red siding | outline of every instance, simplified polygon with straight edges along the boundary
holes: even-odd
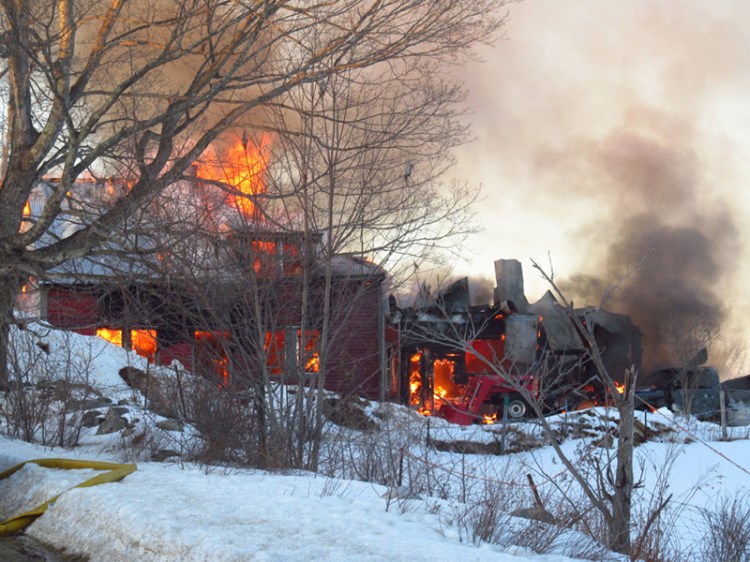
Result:
[[[77,290],[53,287],[48,289],[46,306],[48,322],[54,326],[67,329],[84,328],[101,324],[99,303],[94,295]]]
[[[182,343],[159,349],[157,353],[157,363],[163,365],[169,365],[174,360],[178,360],[187,370],[192,370],[193,366],[193,345],[189,343]]]
[[[380,288],[378,283],[367,286],[351,282],[349,294],[334,299],[335,310],[333,315],[332,338],[325,386],[330,390],[343,393],[349,392],[358,394],[371,399],[378,399],[380,391],[380,339],[379,334]]]
[[[335,278],[332,300],[332,318],[326,374],[326,389],[343,393],[354,393],[373,399],[379,398],[381,385],[380,362],[381,330],[386,328],[380,324],[381,288],[377,281],[348,280]],[[47,290],[47,320],[57,327],[82,331],[93,326],[99,327],[103,326],[102,311],[96,297],[84,288],[76,289],[52,287]],[[299,320],[301,313],[301,296],[297,283],[278,283],[274,287],[277,297],[275,325],[282,329],[286,326],[294,326]],[[161,342],[156,360],[162,364],[168,364],[174,359],[180,360],[188,370],[193,367],[194,350],[193,341],[182,341],[173,337],[169,346]],[[165,325],[143,325],[159,331],[160,338]],[[387,340],[397,340],[397,335],[391,331]],[[138,308],[134,309],[136,317]]]

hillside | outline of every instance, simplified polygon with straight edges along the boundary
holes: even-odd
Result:
[[[210,461],[196,454],[204,437],[194,426],[156,413],[143,393],[127,385],[118,373],[123,366],[146,369],[142,359],[97,338],[44,331],[19,357],[36,358],[34,370],[66,379],[78,403],[61,410],[60,383],[28,381],[26,399],[47,393],[46,411],[50,418],[34,428],[34,438],[47,446],[21,442],[22,429],[10,422],[13,394],[7,394],[2,404],[4,438],[0,439],[0,471],[30,459],[56,457],[138,463],[138,470],[118,483],[68,491],[25,531],[32,538],[93,560],[217,560],[474,560],[507,562],[623,559],[602,549],[582,533],[575,515],[586,502],[574,494],[576,488],[533,422],[461,428],[437,419],[428,420],[401,406],[329,399],[359,413],[360,426],[329,424],[319,471],[264,471]],[[713,516],[735,498],[745,498],[750,479],[747,427],[730,428],[730,440],[721,442],[718,425],[677,418],[663,410],[640,416],[636,467],[640,480],[634,512],[634,535],[638,534],[658,505],[669,499],[643,542],[644,556],[661,550],[706,561],[707,538]],[[614,412],[602,408],[560,416],[552,420],[565,449],[593,479],[612,450]],[[64,471],[28,465],[0,483],[0,519],[24,511],[92,476],[89,470]],[[537,516],[530,481],[551,521]],[[173,370],[150,373],[155,379],[175,377]],[[62,436],[65,447],[53,446],[53,436]],[[61,419],[66,420],[66,433],[59,428]],[[101,432],[104,423],[115,424]]]

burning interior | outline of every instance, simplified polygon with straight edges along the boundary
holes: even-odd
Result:
[[[495,263],[497,282],[494,305],[471,306],[468,279],[461,279],[439,294],[431,305],[401,310],[400,338],[408,388],[407,401],[425,415],[438,415],[456,423],[491,423],[500,417],[519,418],[527,415],[530,399],[539,400],[550,410],[592,405],[606,400],[605,392],[586,359],[586,338],[577,333],[566,312],[548,291],[537,303],[529,304],[524,294],[521,266],[516,260],[500,260]],[[597,309],[581,309],[576,311],[580,318],[591,325],[606,367],[620,383],[625,370],[633,365],[640,367],[641,347],[640,332],[626,316]]]

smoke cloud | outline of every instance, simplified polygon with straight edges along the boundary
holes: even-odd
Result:
[[[696,137],[683,122],[670,126],[649,127],[637,120],[611,131],[602,141],[569,146],[560,154],[540,157],[548,172],[569,176],[567,163],[573,163],[583,193],[600,198],[600,219],[586,222],[585,233],[581,234],[581,248],[601,257],[589,266],[591,273],[571,277],[562,284],[567,294],[577,302],[598,304],[628,314],[643,332],[645,369],[677,363],[670,347],[668,324],[680,318],[722,326],[730,309],[721,288],[736,271],[735,259],[740,247],[737,219],[724,203],[710,201],[711,185],[702,171],[698,152],[692,147]],[[642,108],[637,113],[645,116],[650,113]]]
[[[538,0],[514,6],[507,32],[509,39],[486,54],[487,64],[467,72],[477,141],[459,156],[459,174],[481,181],[488,200],[483,204],[485,239],[476,243],[488,250],[478,258],[483,268],[499,257],[526,256],[545,264],[549,253],[559,282],[577,305],[603,303],[606,309],[630,314],[643,333],[644,371],[674,361],[663,325],[675,318],[703,318],[726,329],[750,310],[741,279],[750,273],[750,250],[741,243],[750,233],[750,200],[741,189],[750,179],[744,163],[750,156],[750,105],[745,94],[750,88],[750,56],[745,46],[750,39],[750,5],[739,0],[719,4],[688,0],[679,7],[663,0],[635,0],[625,3],[604,3],[593,0],[578,0],[562,7],[552,0]],[[525,278],[530,301],[549,287],[532,276]]]

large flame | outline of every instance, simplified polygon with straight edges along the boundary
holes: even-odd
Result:
[[[254,215],[255,207],[252,197],[265,191],[264,176],[268,168],[270,136],[263,134],[257,143],[244,137],[219,154],[214,146],[204,152],[200,161],[196,163],[196,172],[198,177],[223,183],[229,185],[239,193],[230,195],[230,201],[243,215],[250,217]]]
[[[410,375],[409,380],[409,403],[418,407],[417,411],[421,414],[429,416],[444,403],[453,401],[463,394],[464,386],[455,384],[454,380],[455,360],[447,358],[435,359],[432,364],[432,379],[425,381],[423,377],[421,360],[423,355],[420,351],[410,357],[409,364]],[[430,384],[431,381],[433,389],[431,394],[423,388],[425,384]]]

